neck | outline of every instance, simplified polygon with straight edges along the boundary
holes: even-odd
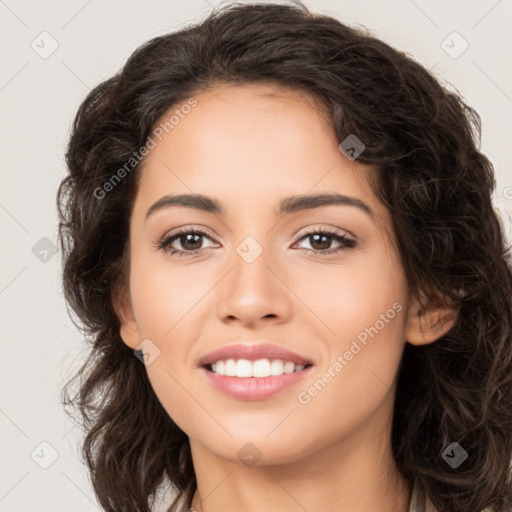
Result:
[[[331,444],[328,448],[288,464],[258,465],[248,467],[240,463],[220,458],[204,447],[191,441],[191,447],[198,487],[192,501],[192,508],[198,512],[219,512],[227,510],[235,512],[261,512],[269,510],[284,512],[335,510],[341,512],[366,512],[370,510],[382,512],[408,512],[411,492],[397,468],[391,453],[389,429],[375,429],[375,423],[369,422],[366,426],[361,424],[356,431],[335,445]]]

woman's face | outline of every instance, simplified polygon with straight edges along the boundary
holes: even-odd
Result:
[[[195,97],[196,107],[182,110],[178,120],[148,153],[130,222],[130,290],[133,318],[125,317],[121,333],[130,348],[143,347],[147,354],[147,373],[156,395],[171,418],[188,435],[195,450],[228,460],[274,464],[292,461],[343,446],[346,451],[366,441],[370,446],[389,433],[397,371],[406,339],[409,304],[405,275],[389,239],[393,232],[390,215],[373,194],[368,181],[375,169],[351,160],[341,153],[332,129],[317,110],[294,93],[254,85],[218,87]],[[209,198],[183,205],[160,202],[160,206],[147,211],[165,196],[200,195]],[[306,198],[326,194],[344,195],[340,202],[322,205]],[[171,238],[180,230],[191,230],[192,234]],[[157,248],[162,239],[168,239],[166,248]],[[227,351],[208,357],[220,348]]]

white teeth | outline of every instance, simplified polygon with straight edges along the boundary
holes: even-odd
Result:
[[[230,359],[226,361],[224,375],[229,376],[235,376],[236,374],[236,362],[234,359]]]
[[[241,359],[236,362],[236,376],[239,377],[252,377],[252,365],[251,361],[242,359]],[[225,371],[224,373],[221,374],[225,374]]]
[[[244,359],[237,360],[233,359],[223,360],[215,362],[211,366],[212,371],[220,375],[243,377],[261,377],[278,376],[303,370],[306,365],[299,365],[292,362],[277,359],[273,360],[263,358],[258,360],[252,361]]]
[[[270,366],[270,361],[267,359],[261,359],[253,362],[252,369],[252,377],[267,377],[271,375]]]
[[[289,374],[287,373],[292,373],[295,369],[295,364],[292,362],[286,362],[284,365],[284,373]]]
[[[284,372],[284,364],[282,360],[273,360],[270,365],[271,375],[276,376],[282,375]]]

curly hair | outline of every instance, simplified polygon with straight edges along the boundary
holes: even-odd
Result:
[[[199,23],[169,34],[153,38],[136,49],[119,72],[95,87],[82,102],[75,117],[66,153],[67,174],[58,189],[59,241],[63,256],[63,293],[90,348],[87,359],[63,390],[63,404],[79,411],[86,435],[81,448],[91,474],[94,491],[102,507],[109,512],[148,512],[157,492],[168,479],[178,498],[191,499],[197,486],[187,436],[168,416],[152,389],[144,367],[120,338],[120,324],[112,299],[126,285],[129,266],[129,220],[144,162],[142,158],[114,184],[112,178],[146,142],[159,119],[172,107],[217,84],[269,83],[304,93],[322,102],[339,142],[354,133],[366,146],[357,161],[377,165],[378,173],[371,186],[392,215],[397,247],[411,293],[427,298],[425,304],[456,306],[458,313],[455,325],[436,342],[418,347],[406,342],[399,370],[391,438],[392,454],[403,477],[442,512],[478,512],[487,507],[494,512],[512,511],[512,264],[502,225],[491,201],[496,181],[491,161],[480,151],[481,123],[479,114],[406,53],[394,49],[364,29],[349,27],[329,16],[313,13],[303,6],[259,4],[233,5],[216,10]],[[443,450],[455,440],[469,453],[466,461],[455,470],[442,459]]]

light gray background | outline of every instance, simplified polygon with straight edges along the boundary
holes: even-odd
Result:
[[[33,2],[26,0],[0,0],[0,37],[3,50],[0,77],[1,137],[1,173],[0,206],[1,236],[0,298],[2,339],[0,414],[1,449],[0,510],[4,512],[75,512],[99,510],[85,468],[78,459],[78,445],[83,431],[69,420],[59,405],[60,389],[85,355],[81,338],[70,321],[60,291],[60,253],[52,256],[50,242],[57,243],[55,193],[65,173],[63,158],[71,121],[81,101],[91,88],[117,71],[137,46],[147,40],[203,18],[213,6],[221,5],[213,0],[117,1],[84,0]],[[310,9],[335,16],[349,24],[363,24],[391,45],[406,51],[460,91],[470,105],[476,108],[483,120],[483,149],[495,165],[498,181],[495,204],[503,218],[509,235],[512,230],[509,218],[512,207],[511,135],[512,103],[512,70],[509,57],[512,49],[512,0],[399,0],[386,2],[379,0],[312,0],[304,2]],[[470,44],[467,50],[455,59],[440,44],[455,30]],[[51,50],[51,38],[39,35],[46,30],[59,45],[55,52],[44,59],[31,47],[32,43],[41,52]],[[452,37],[445,42],[456,52],[464,42]],[[39,466],[50,463],[53,449],[59,456],[46,470]]]

